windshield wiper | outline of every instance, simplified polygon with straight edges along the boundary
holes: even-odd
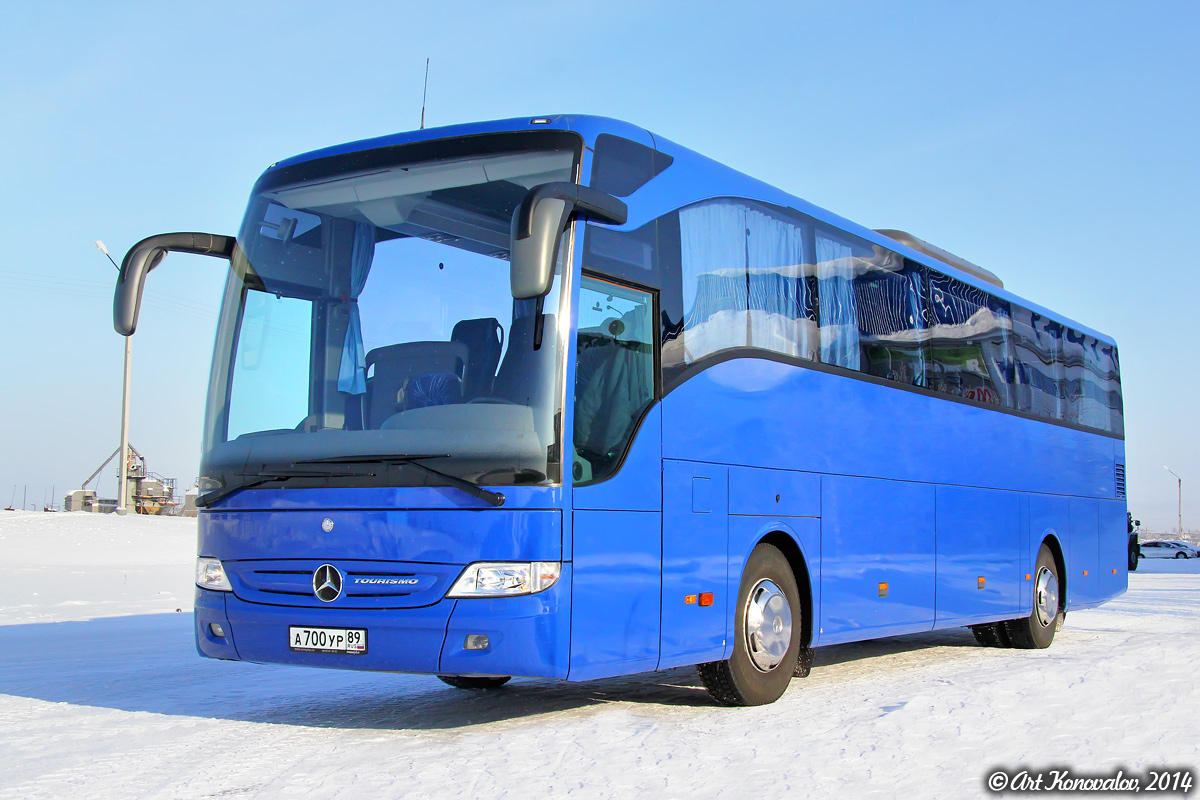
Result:
[[[449,458],[449,455],[403,455],[399,456],[385,455],[364,455],[362,456],[348,456],[311,459],[292,462],[296,465],[331,464],[347,464],[351,465],[362,464],[399,465],[411,466],[442,479],[455,488],[499,508],[505,503],[505,495],[488,490],[471,481],[436,469],[419,462],[424,459],[439,458]]]
[[[272,481],[278,481],[285,482],[293,478],[308,477],[322,478],[347,476],[354,477],[371,476],[375,473],[363,472],[347,472],[334,475],[329,473],[312,471],[289,471],[282,470],[270,472],[233,473],[238,476],[251,479],[242,482],[229,484],[220,488],[198,496],[196,500],[197,507],[206,508],[223,499],[243,490],[250,489]]]

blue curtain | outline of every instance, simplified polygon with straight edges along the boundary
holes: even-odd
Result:
[[[365,285],[372,264],[374,253],[374,226],[358,223],[355,227],[350,269],[351,284],[350,313],[339,369],[338,384],[339,391],[357,395],[366,393],[366,364],[359,310],[357,299]]]

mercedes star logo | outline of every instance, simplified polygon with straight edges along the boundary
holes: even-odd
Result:
[[[316,597],[323,602],[332,602],[342,595],[343,581],[342,575],[336,567],[324,563],[313,572],[313,586]]]

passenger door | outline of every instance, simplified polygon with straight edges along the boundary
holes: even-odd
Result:
[[[573,444],[570,468],[573,483],[571,679],[588,679],[655,669],[658,663],[660,624],[662,471],[660,406],[655,403],[655,370],[652,293],[585,275],[581,284],[577,342]]]

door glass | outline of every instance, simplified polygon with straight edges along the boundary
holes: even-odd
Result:
[[[652,295],[647,292],[585,276],[581,282],[576,364],[573,478],[576,486],[602,480],[614,473],[622,459],[641,416],[654,397],[653,310]]]

